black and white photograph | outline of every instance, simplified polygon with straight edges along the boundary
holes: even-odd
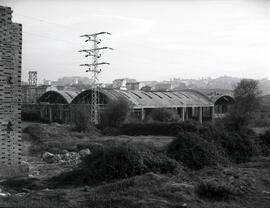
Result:
[[[0,0],[0,207],[7,208],[270,208],[270,0]]]

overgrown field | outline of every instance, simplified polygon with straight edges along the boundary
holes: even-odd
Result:
[[[17,179],[1,181],[0,187],[3,193],[10,193],[5,196],[0,196],[0,207],[46,208],[51,207],[132,207],[162,207],[167,208],[190,207],[238,207],[262,207],[266,208],[270,207],[270,159],[269,155],[270,141],[270,132],[260,135],[246,129],[236,132],[227,130],[222,127],[187,122],[178,124],[140,124],[121,127],[123,131],[127,131],[136,136],[119,135],[115,136],[104,135],[102,131],[95,129],[91,129],[87,132],[75,132],[70,126],[57,124],[41,124],[37,123],[24,125],[23,133],[23,139],[25,146],[24,155],[30,167],[30,177],[26,179]],[[41,156],[44,152],[49,152],[55,155],[64,155],[78,152],[84,149],[89,149],[91,154],[83,156],[76,165],[64,161],[47,163]],[[169,132],[162,135],[149,135],[149,130],[158,129],[163,132]],[[143,134],[139,135],[140,130]]]

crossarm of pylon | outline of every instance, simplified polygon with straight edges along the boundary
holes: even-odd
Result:
[[[113,50],[113,48],[109,47],[103,47],[99,48],[91,49],[89,50],[91,51],[103,50],[106,49]]]
[[[98,33],[90,34],[86,34],[79,36],[82,37],[88,37],[101,35],[105,34],[110,35],[112,34],[108,32],[100,32]]]

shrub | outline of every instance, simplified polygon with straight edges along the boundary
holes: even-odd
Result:
[[[266,146],[270,147],[270,131],[266,131],[265,133],[260,136],[260,137],[262,141]]]
[[[159,108],[157,109],[152,109],[150,113],[147,116],[147,120],[150,121],[167,122],[176,122],[180,120],[180,118],[176,111],[177,110],[169,109]]]
[[[85,157],[79,169],[73,171],[68,173],[65,173],[54,179],[59,185],[72,184],[76,185],[89,184],[99,183],[105,181],[109,182],[117,179],[121,179],[131,177],[137,175],[143,174],[147,172],[168,173],[174,173],[179,170],[180,166],[175,160],[169,158],[162,153],[158,152],[152,146],[151,148],[144,145],[114,145],[102,148],[103,149],[97,149],[90,156]]]
[[[254,147],[250,138],[246,135],[240,135],[239,133],[233,132],[223,132],[220,136],[219,141],[227,154],[233,162],[237,162],[237,163],[249,161],[250,157],[254,155],[255,151]]]
[[[89,113],[84,111],[85,110],[79,109],[78,108],[73,112],[72,112],[74,116],[74,121],[73,119],[74,126],[73,130],[76,131],[80,132],[85,131],[87,131],[90,126],[89,119]]]
[[[209,142],[208,142],[198,135],[199,134],[188,132],[181,132],[176,139],[173,140],[168,146],[167,152],[170,157],[176,159],[176,160],[181,162],[186,166],[192,169],[200,169],[206,166],[212,165],[216,165],[221,162],[221,163],[225,163],[225,159],[220,156],[214,144]]]
[[[175,136],[180,132],[185,132],[183,131],[192,132],[200,132],[203,127],[200,123],[193,121],[186,121],[184,122],[175,122],[165,123],[161,122],[133,123],[126,123],[121,125],[119,129],[121,133],[122,134],[134,136],[135,135],[160,135],[171,136]]]
[[[181,131],[192,132],[199,132],[200,130],[203,126],[202,124],[196,121],[190,120],[186,120],[188,121],[182,122],[180,124],[180,129]]]
[[[102,131],[102,133],[103,135],[114,136],[120,135],[121,133],[119,129],[111,127],[105,127]]]
[[[120,130],[120,131],[122,134],[134,136],[135,135],[177,135],[177,134],[181,129],[180,124],[178,123],[128,123],[121,125]]]
[[[39,116],[39,112],[27,112],[29,113],[25,112],[22,112],[21,117],[23,121],[32,121],[45,122],[45,120],[41,119],[40,114]]]
[[[270,154],[270,131],[266,131],[265,133],[260,135],[257,139],[257,143],[259,148],[260,153],[264,156],[269,156]]]
[[[231,196],[241,195],[245,193],[246,184],[245,184],[241,181],[236,182],[232,183],[218,179],[214,178],[214,179],[200,181],[196,186],[195,189],[196,192],[200,197],[207,198],[214,200],[220,200],[227,199]]]
[[[106,109],[103,110],[100,115],[100,127],[103,128],[108,127],[112,127],[116,128],[120,126],[125,120],[129,112],[129,105],[124,99],[120,99],[116,101],[112,101],[107,105]]]
[[[231,131],[238,131],[242,128],[248,125],[249,121],[250,120],[249,115],[246,114],[242,115],[232,110],[231,110],[225,118],[223,118],[224,127],[228,130]]]
[[[41,184],[38,184],[38,179],[32,178],[13,178],[5,180],[1,182],[0,182],[3,187],[11,189],[18,191],[19,192],[23,191],[23,189],[37,189],[41,188]]]

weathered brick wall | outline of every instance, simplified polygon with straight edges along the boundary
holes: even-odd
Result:
[[[22,40],[22,24],[12,23],[12,8],[0,6],[0,177],[8,177],[25,175],[26,171],[25,166],[22,162],[22,152],[21,129],[21,62]]]

